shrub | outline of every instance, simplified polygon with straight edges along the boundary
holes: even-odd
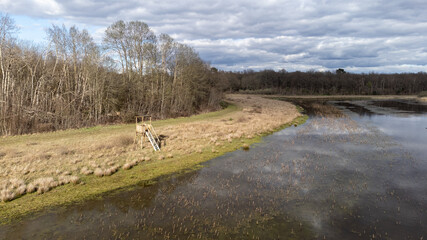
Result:
[[[228,107],[229,105],[229,103],[224,101],[221,101],[219,104],[222,109],[224,109]]]
[[[118,147],[119,146],[125,147],[130,145],[133,144],[134,140],[133,137],[126,135],[119,135],[121,136],[117,136],[114,140],[114,141]]]
[[[131,123],[135,121],[135,116],[139,115],[135,112],[131,111],[123,111],[125,112],[120,112],[119,115],[120,118],[123,123]]]

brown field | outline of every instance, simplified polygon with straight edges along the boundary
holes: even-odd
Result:
[[[252,138],[275,129],[291,121],[300,115],[295,106],[289,103],[250,95],[227,95],[227,101],[237,106],[239,110],[220,115],[203,118],[192,121],[159,121],[153,123],[157,133],[167,136],[166,143],[159,152],[154,152],[148,142],[142,150],[134,144],[135,126],[131,124],[54,132],[48,133],[19,136],[11,136],[0,139],[0,200],[4,202],[10,201],[28,193],[36,192],[42,194],[62,185],[69,184],[85,184],[81,180],[83,176],[107,177],[119,171],[127,171],[143,161],[161,161],[165,159],[175,159],[183,156],[206,151],[217,152],[219,148],[236,139],[245,138]]]

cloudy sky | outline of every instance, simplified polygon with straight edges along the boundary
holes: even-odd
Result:
[[[363,0],[353,1],[331,0],[258,0],[254,1],[236,0],[219,0],[215,1],[193,0],[131,0],[127,1],[95,0],[0,0],[0,12],[9,14],[20,27],[20,38],[37,42],[44,41],[44,30],[52,24],[75,25],[89,30],[94,38],[100,43],[106,27],[117,20],[138,20],[146,22],[156,33],[167,33],[178,41],[183,42],[195,48],[203,59],[219,69],[229,70],[260,69],[284,69],[288,71],[331,70],[342,68],[350,72],[412,72],[427,71],[427,0]]]

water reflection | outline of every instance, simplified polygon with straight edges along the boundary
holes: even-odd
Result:
[[[248,151],[237,151],[208,162],[206,167],[198,171],[165,179],[156,184],[108,196],[79,205],[37,216],[13,225],[0,227],[0,238],[68,238],[72,239],[91,238],[116,238],[175,239],[187,238],[218,239],[311,239],[315,238],[340,239],[365,239],[370,238],[419,239],[427,234],[427,213],[427,190],[426,181],[427,165],[424,157],[427,152],[422,143],[427,142],[426,115],[408,115],[400,116],[355,114],[350,117],[334,114],[330,116],[312,114],[312,118],[302,126],[289,128],[271,135]],[[340,104],[347,109],[355,104]]]

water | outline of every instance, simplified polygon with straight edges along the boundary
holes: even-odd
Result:
[[[250,151],[237,151],[209,161],[203,169],[183,175],[169,176],[155,184],[107,196],[63,209],[54,209],[6,226],[0,226],[0,238],[13,239],[61,238],[74,239],[95,238],[192,239],[365,239],[373,238],[388,239],[420,239],[427,236],[427,186],[426,182],[427,166],[427,113],[414,103],[389,100],[386,104],[373,101],[340,101],[331,103],[343,111],[345,117],[312,115],[305,125],[283,130],[267,137],[262,142],[251,147]]]

